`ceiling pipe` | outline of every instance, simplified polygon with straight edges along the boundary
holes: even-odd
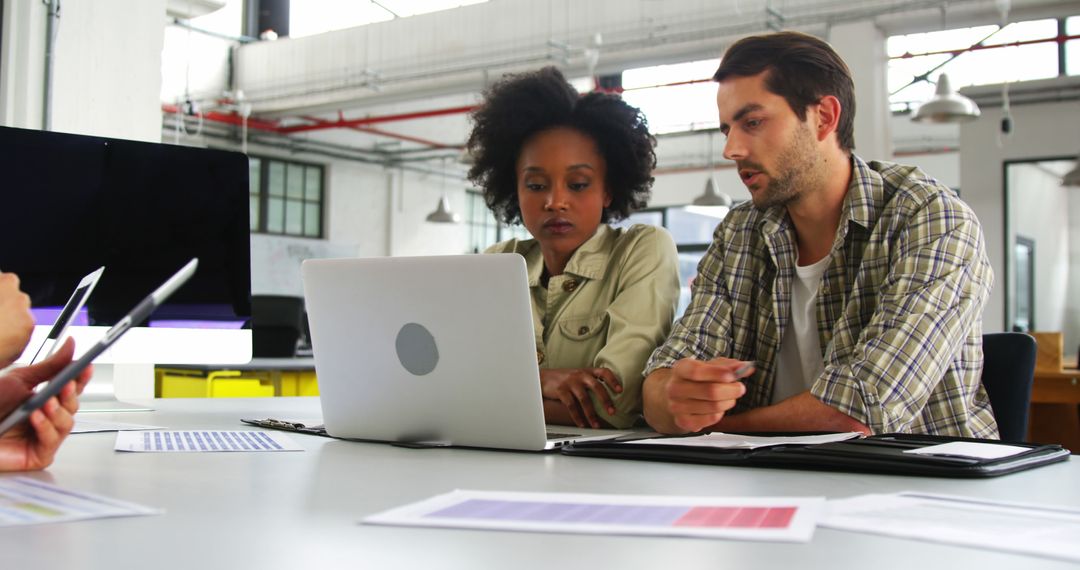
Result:
[[[324,121],[320,123],[307,125],[297,125],[282,127],[277,131],[286,134],[322,130],[333,128],[348,128],[384,122],[401,121],[467,113],[476,108],[475,106],[465,106],[448,108],[380,116],[373,116],[355,119],[339,119],[335,121]]]
[[[235,113],[223,113],[214,111],[198,112],[205,120],[239,126],[243,126],[244,122],[244,118],[239,114]],[[253,129],[271,132],[280,132],[280,128],[276,121],[267,121],[248,117],[247,122],[247,127]],[[180,108],[174,104],[162,103],[162,112],[169,114],[180,114]]]
[[[432,149],[462,149],[463,145],[446,144],[414,136],[386,131],[367,126],[348,127],[356,131],[415,143],[423,145]],[[318,124],[328,123],[329,121],[316,117],[304,116],[302,119]]]

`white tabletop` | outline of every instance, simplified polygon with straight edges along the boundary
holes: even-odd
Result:
[[[763,543],[702,539],[567,535],[365,526],[357,523],[364,516],[456,489],[730,496],[821,496],[837,498],[874,492],[913,490],[1080,507],[1080,460],[993,479],[965,480],[686,465],[573,457],[550,454],[451,449],[411,449],[291,434],[307,451],[276,453],[140,454],[113,452],[115,433],[72,434],[50,470],[32,475],[59,485],[165,509],[163,515],[0,529],[0,558],[3,568],[66,569],[179,569],[202,568],[264,569],[377,568],[596,568],[875,568],[921,569],[928,568],[1064,568],[1073,566],[1051,560],[817,528],[809,544]],[[93,419],[162,425],[174,429],[246,429],[239,417],[318,418],[317,398],[276,398],[272,399],[155,400],[157,411],[92,415]]]

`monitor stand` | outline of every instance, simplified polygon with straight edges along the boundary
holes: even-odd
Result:
[[[126,412],[153,411],[151,404],[154,396],[154,364],[94,364],[94,373],[80,398],[79,412]]]

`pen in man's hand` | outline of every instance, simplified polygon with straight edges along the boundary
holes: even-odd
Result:
[[[733,371],[733,374],[738,378],[742,378],[748,373],[755,367],[755,362],[750,361],[742,364],[740,367]]]

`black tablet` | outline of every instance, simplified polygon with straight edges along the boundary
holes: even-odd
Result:
[[[65,304],[49,332],[46,338],[38,348],[30,362],[32,364],[38,361],[39,356],[48,356],[61,341],[64,333],[83,307],[94,289],[104,270],[103,266],[84,277],[76,287],[71,296]]]
[[[198,263],[198,259],[193,259],[143,300],[133,309],[105,333],[104,337],[79,358],[73,361],[48,381],[32,396],[24,402],[0,422],[0,434],[4,433],[27,418],[33,411],[41,407],[52,397],[58,394],[67,383],[75,378],[98,356],[107,349],[133,325],[140,323],[147,319],[157,307],[193,275]]]

